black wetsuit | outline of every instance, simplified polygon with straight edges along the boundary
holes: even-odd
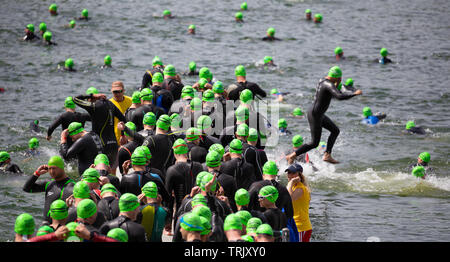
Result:
[[[239,187],[237,185],[235,178],[233,177],[233,173],[229,174],[222,171],[222,166],[220,171],[211,171],[210,173],[217,176],[218,187],[219,185],[223,188],[224,192],[224,195],[228,198],[230,206],[233,212],[237,212],[237,207],[234,198],[235,194]]]
[[[143,130],[143,123],[144,115],[149,112],[153,112],[155,115],[157,120],[161,115],[165,114],[165,112],[162,108],[152,104],[144,104],[135,110],[131,120],[136,126],[136,131],[140,131]]]
[[[119,200],[115,197],[111,196],[103,198],[97,203],[97,210],[102,212],[104,214],[107,221],[113,220],[113,219],[117,218],[120,212],[118,202],[119,204]]]
[[[264,150],[260,150],[258,149],[254,146],[248,144],[244,144],[242,145],[247,145],[244,150],[244,146],[243,149],[242,154],[244,159],[249,163],[253,165],[255,173],[255,177],[257,181],[262,179],[263,172],[263,168],[264,164],[268,161],[267,156]]]
[[[153,100],[153,104],[163,109],[166,115],[169,111],[171,107],[174,102],[174,98],[172,93],[170,91],[159,86],[152,86],[152,90],[154,95]]]
[[[24,42],[25,41],[31,41],[41,39],[38,36],[33,33],[29,32],[31,33],[27,34],[23,37]]]
[[[333,97],[339,100],[346,100],[356,96],[353,94],[348,94],[340,92],[336,87],[335,84],[326,79],[321,79],[317,87],[314,102],[308,111],[307,116],[311,132],[311,142],[303,144],[300,148],[295,151],[296,155],[300,155],[305,153],[319,145],[322,133],[322,127],[332,132],[328,138],[326,152],[331,153],[335,142],[340,132],[339,128],[324,114],[328,108]]]
[[[116,228],[120,228],[126,231],[128,236],[128,242],[145,242],[146,240],[146,236],[144,227],[140,224],[133,221],[129,218],[121,215],[114,219],[103,224],[100,229],[100,233],[106,235],[112,229]]]
[[[23,173],[19,167],[18,165],[11,163],[7,163],[3,162],[1,163],[0,164],[0,171],[15,173]]]
[[[135,172],[128,174],[122,176],[121,182],[119,190],[121,194],[129,193],[133,193],[137,196],[142,193],[142,188],[146,183],[151,181],[155,183],[158,188],[158,192],[162,197],[162,198],[165,203],[169,203],[171,201],[171,197],[166,191],[164,183],[161,178],[157,175],[153,173],[148,173],[144,171],[135,171]]]
[[[119,121],[126,122],[126,120],[124,116],[121,112],[111,101],[102,99],[98,100],[93,103],[87,101],[87,99],[91,97],[90,95],[81,95],[73,98],[74,103],[84,109],[89,113],[91,117],[92,127],[92,131],[99,135],[103,146],[103,153],[107,155],[112,166],[114,167],[116,161],[118,146],[114,129],[114,117],[118,117]]]
[[[266,223],[267,223],[271,226],[274,231],[279,231],[287,227],[287,219],[286,214],[282,212],[279,208],[270,208],[261,213],[265,216]]]
[[[134,151],[140,144],[134,141],[129,141],[128,143],[124,145],[119,147],[118,154],[118,162],[120,173],[123,174],[123,168],[122,166],[125,161],[130,160],[131,160],[131,156]]]
[[[174,101],[179,100],[181,97],[182,90],[184,86],[183,84],[175,79],[168,78],[163,81],[162,88],[163,89],[169,90],[172,93]]]
[[[124,113],[126,120],[126,122],[130,122],[133,117],[134,113],[137,108],[133,108],[129,107],[125,112],[125,115]]]
[[[407,132],[415,134],[425,135],[426,133],[426,132],[422,127],[414,126],[416,127],[411,127],[411,128],[406,130]]]
[[[199,146],[202,147],[208,151],[209,151],[210,146],[217,143],[218,144],[220,144],[220,140],[217,138],[210,135],[208,135],[204,134],[200,136],[200,141]]]
[[[198,76],[199,74],[199,72],[197,71],[186,71],[188,72],[184,72],[183,75],[188,76]]]
[[[53,181],[55,180],[36,182],[38,177],[32,174],[28,179],[24,185],[23,188],[24,191],[30,193],[36,193],[45,192],[45,196],[43,214],[44,219],[50,223],[52,221],[48,213],[51,204],[56,200],[60,199],[64,201],[73,194],[74,181],[68,177],[60,181]]]
[[[246,81],[244,82],[240,82],[236,83],[237,87],[231,91],[230,91],[228,95],[228,99],[235,101],[239,100],[240,98],[240,94],[243,90],[248,89],[253,92],[253,98],[257,95],[261,96],[262,97],[266,97],[267,95],[265,91],[259,87],[260,86],[255,83]]]
[[[147,146],[152,154],[151,165],[155,168],[161,171],[163,175],[163,179],[165,179],[165,174],[166,170],[172,162],[171,159],[173,158],[172,147],[172,140],[170,136],[165,134],[156,134],[151,136],[150,136],[145,139],[142,145]]]
[[[244,159],[240,158],[232,158],[232,159],[223,163],[222,164],[220,169],[223,173],[231,175],[234,179],[236,183],[237,188],[243,188],[248,190],[252,183],[257,180],[255,176],[255,170],[252,164],[247,163]],[[234,193],[232,197],[234,200]]]
[[[195,144],[192,142],[187,142],[188,148],[188,155],[190,160],[201,163],[205,163],[206,161],[206,155],[208,154],[208,150],[205,149],[205,148]]]
[[[81,123],[84,128],[84,126],[86,121],[91,121],[90,115],[86,113],[84,113],[65,111],[67,112],[62,113],[57,119],[55,119],[49,127],[47,131],[47,136],[50,137],[53,133],[56,128],[61,125],[61,127],[62,131],[68,128],[69,124],[73,122],[77,122]],[[67,142],[69,146],[70,147],[73,143],[71,139],[68,139]]]
[[[81,176],[85,170],[89,168],[90,165],[94,163],[95,157],[103,151],[102,145],[99,137],[96,133],[92,132],[88,132],[83,136],[76,141],[69,147],[67,143],[60,144],[60,153],[62,157],[66,160],[77,157],[78,161],[78,172]]]
[[[154,73],[159,72],[164,75],[163,72],[164,69],[163,68],[158,66],[158,67],[150,69],[152,70],[147,70],[144,74],[141,85],[140,90],[151,87],[153,85],[152,78]]]
[[[282,40],[273,36],[266,36],[261,39],[264,41],[280,41]]]

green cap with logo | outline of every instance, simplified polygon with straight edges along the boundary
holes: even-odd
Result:
[[[128,235],[126,231],[121,228],[114,228],[109,231],[108,230],[107,237],[109,237],[115,239],[120,242],[128,242]]]
[[[276,176],[278,173],[278,168],[275,162],[271,160],[270,160],[266,162],[263,167],[263,174],[268,175]]]
[[[293,148],[294,147],[299,147],[303,144],[304,140],[302,136],[300,135],[295,135],[292,139]]]
[[[50,204],[49,215],[50,217],[56,220],[62,220],[68,217],[68,207],[64,201],[60,199],[53,201],[51,205]]]
[[[152,156],[150,149],[146,146],[140,146],[135,149],[135,150],[142,151],[142,152],[147,160],[149,160],[153,157]]]
[[[242,230],[243,228],[243,224],[240,218],[237,214],[232,213],[227,216],[224,221],[224,231],[233,230]]]
[[[86,219],[92,217],[97,211],[97,207],[94,201],[90,199],[83,199],[82,201],[78,203],[77,208],[77,215],[79,218]]]
[[[194,207],[198,205],[202,205],[206,206],[207,205],[207,201],[205,197],[201,194],[197,194],[192,198],[191,205],[193,207]],[[197,181],[200,177],[200,181],[203,176],[199,176],[200,174],[200,172],[198,176],[197,174]],[[200,185],[198,182],[197,185]],[[207,173],[206,171],[205,173]]]
[[[127,212],[132,211],[139,207],[140,205],[137,196],[131,193],[126,193],[122,195],[119,200],[119,208],[120,212]]]
[[[77,122],[73,122],[69,124],[68,129],[69,135],[72,136],[76,135],[84,131],[83,125],[81,123]]]
[[[189,231],[203,231],[203,229],[200,217],[199,215],[195,214],[192,212],[188,212],[181,217],[180,221],[180,225],[184,230]]]
[[[15,225],[15,233],[19,234],[20,235],[32,235],[34,234],[35,226],[35,222],[34,217],[27,213],[23,213],[16,218]]]

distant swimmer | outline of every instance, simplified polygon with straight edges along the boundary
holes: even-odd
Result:
[[[405,128],[407,132],[415,134],[425,135],[426,133],[426,131],[421,127],[416,125],[414,121],[408,121]]]
[[[195,33],[196,27],[194,24],[190,24],[192,25],[189,25],[188,30],[188,34],[190,34],[194,35],[196,32]]]
[[[39,126],[39,120],[35,120],[31,122],[30,125],[30,129],[32,132],[36,132],[37,133],[41,132],[41,130]]]
[[[112,59],[110,55],[106,55],[104,58],[104,66],[103,64],[102,68],[107,68],[112,67]]]
[[[314,23],[321,23],[323,18],[321,14],[317,13],[319,14],[316,14],[314,17],[314,21],[313,19]]]
[[[340,87],[341,88],[337,88],[342,92],[349,92],[354,93],[352,92],[356,91],[356,90],[354,86],[354,82],[352,78],[348,78],[343,85],[341,82]]]
[[[239,23],[243,23],[244,22],[243,17],[243,13],[241,12],[237,12],[235,15],[235,21]]]
[[[429,152],[423,152],[419,154],[417,161],[417,163],[411,164],[409,167],[410,170],[412,170],[417,167],[420,166],[424,168],[426,172],[431,172],[435,171],[429,165],[429,164],[431,157]]]
[[[0,170],[5,172],[18,173],[23,173],[19,167],[19,166],[13,163],[11,163],[11,158],[9,153],[5,151],[1,151],[0,154]]]
[[[326,151],[322,160],[335,164],[340,163],[331,157],[331,152],[340,130],[325,114],[333,97],[339,100],[346,100],[358,95],[362,94],[362,90],[356,90],[354,93],[350,94],[341,93],[337,88],[337,87],[341,81],[342,75],[342,71],[338,66],[334,66],[329,71],[328,75],[323,79],[321,79],[317,87],[315,96],[315,100],[307,115],[311,131],[311,142],[303,145],[293,153],[285,157],[289,161],[297,156],[307,152],[312,149],[318,146],[319,144],[322,133],[322,128],[328,129],[331,133],[328,139]]]
[[[415,175],[413,176],[423,179],[427,178],[426,177],[426,171],[424,167],[422,166],[418,166],[414,167],[412,171],[412,175]]]
[[[49,7],[49,13],[53,16],[54,16],[58,15],[57,8],[58,10],[58,6],[57,5],[53,3],[53,5],[52,3]]]
[[[279,102],[283,102],[284,100],[284,96],[290,93],[288,92],[283,92],[283,93],[278,91],[278,89],[274,88],[275,89],[271,89],[271,95],[276,97],[276,98]]]
[[[28,24],[25,28],[25,36],[21,39],[24,41],[32,41],[40,38],[34,34],[35,30],[35,28],[33,24]]]
[[[240,5],[240,9],[243,11],[247,11],[248,10],[248,6],[246,2],[244,2]]]
[[[47,26],[46,23],[43,22],[39,24],[39,32],[42,37],[43,35],[47,30]]]
[[[89,13],[87,9],[83,9],[81,12],[81,16],[76,19],[79,20],[84,20],[88,21],[89,19],[88,13],[89,15]]]
[[[71,29],[75,28],[76,24],[76,21],[75,20],[71,20],[69,23],[69,24],[63,26],[66,28],[73,28]]]
[[[339,61],[343,59],[345,59],[343,49],[339,46],[337,47],[336,47],[334,51],[336,60]]]
[[[291,131],[287,129],[288,125],[286,119],[282,118],[280,120],[279,118],[278,124],[278,128],[280,133],[284,135],[291,135],[292,133]]]
[[[312,13],[310,9],[306,9],[305,12],[305,18],[307,21],[311,21],[312,19]]]
[[[26,151],[26,155],[32,157],[30,156],[35,156],[40,154],[39,150],[38,152],[39,144],[39,140],[36,138],[34,137],[30,139],[28,143],[28,150]]]
[[[388,50],[386,48],[382,48],[380,51],[381,58],[379,59],[378,60],[379,63],[382,64],[392,63],[393,61],[387,57],[388,55]]]
[[[57,45],[57,43],[53,42],[52,39],[52,33],[50,31],[46,31],[43,35],[43,43],[46,45]]]
[[[67,58],[69,59],[66,59],[64,63],[64,67],[63,69],[64,71],[75,72],[78,70],[74,69],[74,62],[72,58]]]
[[[275,29],[273,27],[269,27],[271,28],[268,28],[266,33],[266,37],[263,37],[262,40],[265,41],[269,41],[282,40],[280,39],[275,37]]]
[[[195,61],[191,61],[188,66],[189,70],[187,72],[183,73],[183,75],[192,76],[199,75],[199,73],[200,72],[196,71],[197,66]]]
[[[364,118],[361,122],[365,124],[374,125],[378,123],[381,120],[387,117],[386,116],[386,115],[387,114],[378,112],[377,114],[373,115],[372,111],[370,107],[364,107],[363,110],[363,114]]]
[[[243,90],[248,89],[252,92],[253,96],[258,95],[262,97],[266,97],[267,95],[265,91],[255,83],[247,81],[246,78],[246,70],[244,66],[242,65],[238,65],[235,69],[235,74],[237,82],[234,86],[237,87],[231,90],[230,91],[231,88],[228,89],[228,98],[231,100],[235,101],[239,99],[240,94]],[[254,96],[253,99],[254,101]]]
[[[304,117],[304,113],[302,109],[298,107],[296,108],[292,111],[292,116],[293,116],[298,119],[303,119]]]
[[[174,18],[174,17],[171,12],[171,11],[166,9],[166,10],[163,11],[163,18],[166,19],[170,19]]]

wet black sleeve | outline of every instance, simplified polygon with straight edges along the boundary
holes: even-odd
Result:
[[[124,132],[125,132],[131,137],[132,137],[137,144],[142,145],[145,139],[146,138],[137,132],[128,128],[126,125],[124,128]]]
[[[108,101],[112,107],[113,109],[113,115],[121,121],[125,123],[127,121],[125,117],[122,113],[112,102],[108,100]]]
[[[18,165],[14,164],[11,164],[11,165],[8,170],[9,172],[16,173],[23,173]]]
[[[26,182],[23,187],[23,191],[25,192],[32,193],[45,192],[45,186],[47,182],[42,182],[36,183],[38,177],[34,175],[31,175]]]
[[[86,100],[92,97],[89,95],[81,95],[73,98],[73,102],[78,106],[84,109],[90,114],[92,114],[94,111],[95,107],[95,103],[93,103]]]
[[[84,127],[85,122],[90,121],[91,121],[91,118],[89,114],[85,113],[82,113],[80,114],[81,118],[81,122],[83,125]]]
[[[60,145],[60,153],[62,157],[66,160],[73,158],[76,158],[77,154],[83,150],[85,148],[86,140],[82,138],[80,138],[71,145],[73,146],[68,147],[67,143],[64,143]]]
[[[324,85],[334,98],[338,99],[339,100],[346,100],[351,98],[355,96],[353,93],[347,94],[348,93],[343,93],[337,89],[334,85]]]
[[[254,95],[258,95],[262,97],[266,97],[267,95],[265,91],[259,87],[260,86],[255,83],[252,83],[251,87],[251,91],[252,91]]]
[[[61,125],[62,121],[62,114],[56,119],[55,119],[49,127],[47,131],[47,136],[51,136],[55,129],[60,125]]]

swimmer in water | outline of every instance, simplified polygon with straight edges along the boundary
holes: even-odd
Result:
[[[312,13],[310,9],[306,9],[305,12],[305,18],[307,21],[311,21],[312,19]]]
[[[71,20],[69,23],[69,24],[63,26],[66,28],[73,28],[71,29],[75,28],[76,24],[76,21],[75,20]]]
[[[240,9],[243,11],[247,11],[248,7],[248,6],[246,2],[244,2],[240,5]]]
[[[88,21],[89,19],[88,15],[88,11],[87,9],[83,9],[81,12],[81,16],[76,19],[79,20],[84,20]]]
[[[423,152],[421,153],[420,153],[417,159],[417,163],[415,163],[409,166],[410,171],[411,170],[418,166],[422,166],[427,172],[433,172],[433,168],[430,167],[429,164],[431,157],[429,152]]]
[[[408,121],[405,128],[407,132],[415,134],[425,135],[426,134],[425,130],[421,127],[420,126],[416,126],[414,121]]]
[[[263,37],[262,40],[265,41],[269,41],[282,40],[280,39],[275,37],[275,29],[272,27],[268,28],[268,29],[266,33],[266,37]]]
[[[189,71],[188,71],[184,73],[183,74],[183,75],[192,76],[199,75],[199,73],[200,72],[196,71],[197,66],[195,61],[191,61],[188,66],[189,67]]]
[[[72,72],[76,72],[77,70],[73,68],[74,64],[74,62],[72,58],[69,58],[65,60],[64,66],[63,70],[66,71]]]
[[[279,118],[278,124],[278,128],[281,134],[287,135],[291,135],[292,133],[291,131],[287,129],[288,124],[287,123],[286,119],[282,118],[280,120]]]
[[[32,132],[36,132],[37,133],[41,132],[39,125],[39,120],[34,120],[34,121],[30,123],[30,129]]]
[[[2,171],[16,173],[23,173],[17,164],[11,163],[11,158],[9,153],[5,151],[1,151],[0,154],[0,170]]]
[[[188,28],[188,34],[190,34],[194,35],[195,33],[196,26],[193,24],[191,24]]]
[[[32,156],[38,155],[41,153],[38,151],[39,145],[39,140],[36,138],[34,137],[30,139],[28,143],[28,150],[26,151],[26,155],[31,157]]]
[[[422,166],[417,166],[413,168],[412,172],[411,172],[413,176],[423,179],[427,178],[426,177],[426,171],[424,167]]]
[[[392,62],[392,60],[388,58],[387,59],[388,54],[388,50],[386,48],[382,48],[380,51],[381,58],[377,61],[381,64],[393,63]]]
[[[112,67],[112,59],[110,55],[106,55],[104,58],[104,65],[101,67],[104,68]]]
[[[378,112],[377,114],[373,115],[372,111],[370,107],[364,107],[363,110],[363,114],[364,118],[362,121],[362,123],[366,124],[373,125],[377,124],[379,121],[385,118],[386,118],[386,114]]]
[[[29,24],[25,27],[25,31],[24,29],[26,35],[21,39],[24,41],[30,41],[35,40],[40,38],[34,34],[35,30],[35,28],[33,24]]]
[[[321,23],[322,22],[322,18],[323,18],[321,14],[316,14],[314,17],[314,23]]]
[[[166,19],[170,19],[174,18],[174,15],[173,17],[171,11],[166,9],[166,10],[163,11],[163,18]]]
[[[265,56],[263,60],[264,64],[264,66],[276,66],[273,61],[273,58],[270,56]]]
[[[54,16],[58,15],[57,11],[58,7],[57,5],[53,3],[53,5],[52,3],[49,7],[49,13],[53,16]]]
[[[293,116],[298,119],[300,119],[304,118],[304,113],[301,108],[298,107],[294,109],[292,113],[292,117]]]
[[[290,94],[288,93],[282,93],[278,91],[279,90],[275,88],[271,90],[271,95],[276,96],[276,98],[279,102],[283,102],[284,101],[284,97],[283,96],[287,94]]]
[[[243,13],[241,12],[237,12],[235,15],[235,21],[239,23],[243,23],[244,22],[243,19]]]
[[[56,43],[51,41],[52,39],[52,33],[50,31],[46,31],[43,35],[43,40],[44,44],[49,45],[57,45]]]
[[[343,49],[339,46],[337,47],[336,47],[334,51],[335,55],[337,61],[344,59],[345,59]]]
[[[47,30],[47,26],[46,23],[42,22],[41,24],[40,22],[39,28],[39,32],[42,37],[43,35]]]

